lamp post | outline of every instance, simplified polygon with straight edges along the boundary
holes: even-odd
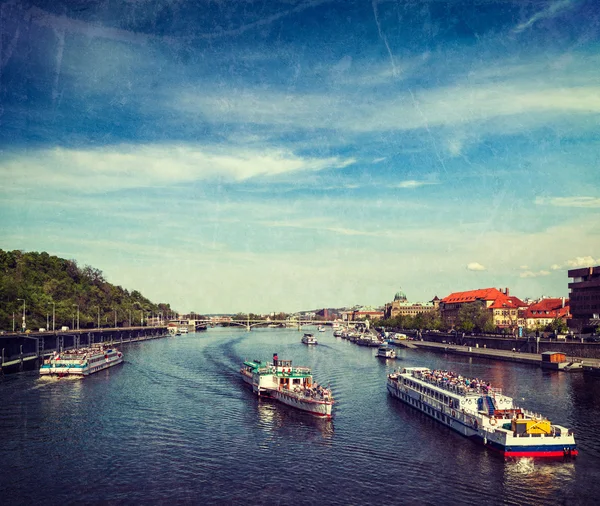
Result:
[[[53,305],[53,333],[55,330],[55,303],[53,302],[49,302],[48,305],[51,304]]]
[[[114,308],[114,318],[115,328],[117,328],[117,310],[118,309]]]
[[[13,328],[12,330],[14,334],[15,331],[15,314],[13,310]]]
[[[49,330],[49,311],[47,308],[47,321],[46,330]]]
[[[23,301],[23,307],[22,326],[22,331],[25,332],[26,328],[26,304],[25,299],[18,298],[17,300],[19,301]]]
[[[96,328],[100,328],[100,306],[98,306],[97,309],[97,323],[98,327]]]
[[[131,311],[130,309],[128,310],[129,316],[129,326],[130,328],[132,324],[131,317]]]
[[[80,330],[79,319],[79,304],[73,304],[73,307],[77,306],[77,330]]]

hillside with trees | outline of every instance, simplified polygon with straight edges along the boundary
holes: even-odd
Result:
[[[48,323],[51,331],[54,312],[56,330],[64,326],[77,328],[77,313],[79,317],[79,325],[80,329],[89,328],[121,326],[147,324],[149,318],[160,317],[167,320],[174,313],[169,304],[152,302],[135,290],[131,291],[107,282],[100,270],[90,266],[79,267],[75,260],[68,260],[45,253],[0,250],[0,330],[13,331],[13,325],[16,331],[22,330],[23,307],[25,307],[26,328],[36,332],[39,328],[46,328]]]

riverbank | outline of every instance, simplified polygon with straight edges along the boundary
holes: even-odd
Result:
[[[542,363],[542,355],[537,353],[532,353],[475,347],[471,346],[432,342],[430,341],[407,341],[411,348],[421,349],[444,353],[451,353],[461,355],[514,362],[523,363],[540,367]],[[580,362],[585,366],[600,367],[600,360],[568,355],[566,361],[573,362]]]

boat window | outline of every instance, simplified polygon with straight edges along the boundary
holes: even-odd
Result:
[[[294,379],[293,380],[293,384],[300,384],[300,379],[296,378]]]

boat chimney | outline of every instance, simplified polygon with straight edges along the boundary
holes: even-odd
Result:
[[[563,295],[562,300],[562,308],[566,307],[565,306],[565,298]]]

